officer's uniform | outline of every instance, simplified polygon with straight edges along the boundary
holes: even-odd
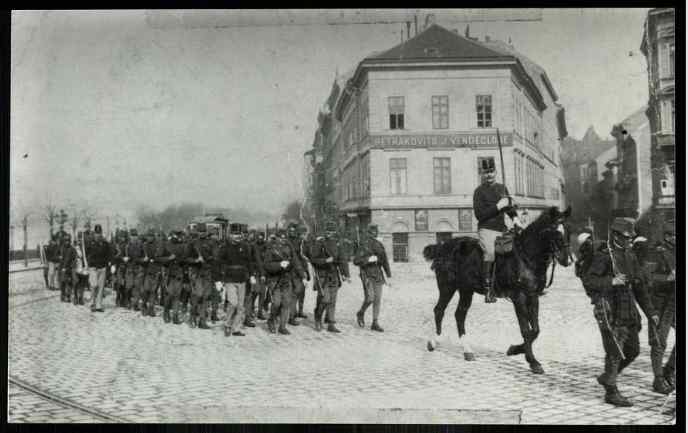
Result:
[[[291,333],[286,328],[292,302],[291,298],[295,282],[293,276],[303,279],[304,275],[299,260],[291,245],[286,238],[286,233],[283,233],[281,237],[268,241],[263,259],[263,264],[267,279],[267,283],[272,305],[268,325],[271,332],[275,332],[275,323],[279,316],[279,332],[286,335]],[[286,261],[286,267],[281,265]],[[292,271],[295,270],[295,274]]]
[[[478,221],[478,238],[484,254],[483,259],[483,270],[484,287],[486,291],[485,302],[497,302],[492,293],[492,266],[495,260],[495,240],[507,230],[504,218],[505,213],[512,218],[516,218],[517,214],[510,205],[498,210],[497,205],[501,199],[509,197],[509,193],[505,185],[496,182],[490,183],[484,182],[474,190],[473,203],[474,215]],[[484,175],[494,173],[495,168],[492,160],[485,160],[492,162],[479,170]]]
[[[315,326],[318,331],[322,329],[322,318],[323,312],[327,311],[328,327],[329,332],[340,332],[335,326],[335,310],[338,290],[342,283],[340,273],[346,280],[350,278],[347,258],[344,255],[343,249],[334,236],[337,228],[328,224],[326,237],[317,237],[308,254],[314,269],[314,285],[318,293],[316,300],[315,317]]]
[[[251,276],[255,276],[257,272],[254,268],[253,249],[246,241],[235,239],[241,236],[241,232],[231,230],[230,239],[222,243],[219,248],[216,257],[219,267],[219,271],[215,278],[216,284],[224,286],[228,303],[225,327],[225,336],[233,335],[242,336],[241,327],[244,321],[245,308],[246,304],[245,299],[247,284]]]
[[[59,256],[59,246],[56,240],[56,235],[53,236],[49,243],[45,249],[45,253],[48,266],[48,286],[49,290],[56,290],[58,286],[59,264],[60,261]]]
[[[127,307],[129,302],[126,293],[126,272],[127,264],[124,260],[126,253],[127,242],[126,237],[126,232],[119,232],[115,244],[116,249],[113,261],[116,266],[115,273],[113,277],[113,283],[116,294],[116,306]]]
[[[92,295],[91,296],[91,311],[103,312],[102,303],[104,292],[106,275],[107,269],[110,264],[113,252],[110,243],[103,238],[102,233],[102,227],[96,224],[94,228],[95,234],[87,238],[85,250],[88,262],[91,278]]]
[[[373,322],[370,329],[380,332],[383,331],[378,322],[379,314],[381,305],[382,289],[385,282],[385,274],[391,279],[391,273],[386,252],[383,245],[375,238],[377,235],[377,226],[371,225],[368,230],[368,235],[364,241],[359,245],[355,255],[354,264],[358,266],[360,271],[360,277],[363,285],[364,299],[361,307],[357,314],[357,322],[360,327],[365,327],[364,315],[367,309],[372,303],[373,306]]]
[[[630,402],[621,395],[616,387],[617,375],[636,358],[639,352],[639,332],[641,328],[641,319],[635,304],[636,300],[649,317],[655,314],[648,294],[641,283],[642,277],[640,267],[635,256],[628,246],[613,247],[611,253],[606,243],[594,242],[592,248],[590,262],[586,269],[581,270],[583,286],[595,307],[595,315],[598,322],[605,351],[605,371],[597,380],[606,389],[605,402],[619,406],[631,406]],[[633,232],[633,220],[626,218],[616,218],[612,226],[613,233],[624,234],[629,241]],[[614,276],[621,274],[626,275],[626,283],[614,282]],[[610,242],[616,242],[614,234]]]

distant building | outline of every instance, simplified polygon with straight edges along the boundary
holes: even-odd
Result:
[[[535,219],[545,207],[564,205],[562,186],[564,179],[560,163],[560,141],[566,134],[563,108],[557,104],[558,95],[544,70],[506,44],[495,41],[482,42],[462,36],[437,25],[432,25],[414,37],[386,51],[368,56],[359,63],[350,78],[336,82],[321,113],[311,156],[306,155],[314,165],[311,202],[322,213],[333,212],[349,231],[358,232],[370,224],[376,224],[394,262],[420,261],[423,246],[455,235],[472,235],[478,230],[472,207],[473,192],[480,182],[478,167],[490,158],[496,163],[498,180],[502,179],[498,141],[502,144],[505,182],[529,220]]]
[[[573,210],[572,221],[578,230],[585,226],[605,225],[607,215],[610,211],[608,204],[611,197],[610,192],[602,185],[607,185],[610,181],[605,181],[606,162],[616,157],[616,144],[614,140],[605,140],[601,138],[591,125],[580,141],[570,137],[563,140],[561,156],[565,182],[567,204],[572,206]]]
[[[656,239],[660,239],[662,226],[667,221],[675,223],[675,195],[674,184],[675,162],[675,10],[671,8],[657,8],[649,11],[646,19],[640,48],[647,60],[649,96],[647,115],[650,124],[651,140],[652,196],[652,210],[645,215],[647,227],[651,229],[648,234]]]

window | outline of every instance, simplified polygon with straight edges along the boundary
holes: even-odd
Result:
[[[515,194],[522,196],[524,195],[523,180],[523,165],[524,155],[519,152],[514,152],[515,178]]]
[[[450,164],[450,158],[433,158],[434,189],[434,194],[447,194],[451,193]]]
[[[392,195],[399,195],[406,194],[407,190],[407,169],[406,158],[390,158],[390,189]]]
[[[408,262],[408,233],[392,233],[392,238],[393,262]]]
[[[428,210],[415,210],[415,231],[428,231]]]
[[[675,75],[675,46],[673,43],[669,45],[669,71],[670,77],[674,77]]]
[[[448,96],[432,96],[432,113],[433,129],[448,129]]]
[[[662,196],[674,196],[675,194],[673,183],[666,179],[662,179],[660,182],[660,185]]]
[[[389,110],[389,114],[390,124],[389,128],[393,130],[398,129],[404,129],[404,96],[399,96],[395,97],[388,97]]]
[[[662,133],[674,133],[675,117],[675,113],[674,100],[665,100],[661,102],[661,115]]]
[[[459,232],[473,232],[473,212],[471,208],[463,208],[459,210]]]
[[[675,101],[673,98],[671,101],[671,108],[672,132],[676,133],[675,132]]]
[[[492,127],[492,108],[491,95],[477,95],[476,98],[477,125],[480,128],[488,128]]]

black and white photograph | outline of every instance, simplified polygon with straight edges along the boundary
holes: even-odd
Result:
[[[10,11],[8,365],[7,422],[11,424],[186,424],[677,425],[677,390],[685,389],[681,344],[677,367],[676,288],[686,284],[676,264],[677,214],[686,205],[676,192],[675,8],[567,8],[405,9],[180,9],[16,10]]]

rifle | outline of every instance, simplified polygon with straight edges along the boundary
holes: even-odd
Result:
[[[87,270],[89,267],[88,262],[86,254],[85,243],[85,238],[83,230],[81,233],[81,246],[82,256],[84,264],[84,266]]]
[[[600,308],[602,310],[601,313],[595,314],[596,319],[601,326],[610,334],[618,355],[623,361],[625,358],[623,351],[611,327],[607,311],[609,306],[608,302],[603,297],[598,301],[601,303]],[[597,305],[595,309],[599,311]]]

